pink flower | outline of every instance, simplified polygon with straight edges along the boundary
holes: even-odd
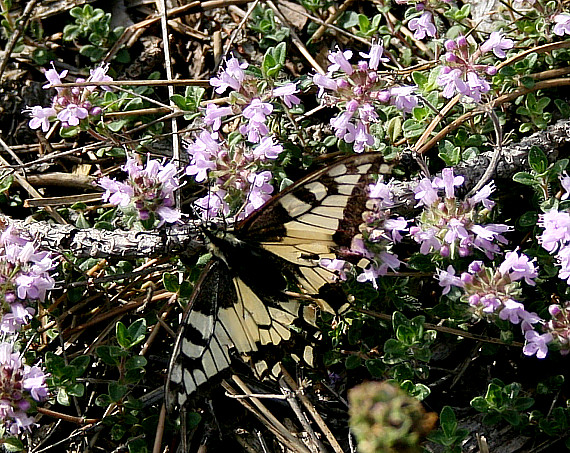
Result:
[[[53,85],[58,85],[62,84],[61,79],[66,77],[69,71],[65,70],[58,74],[55,68],[53,62],[51,62],[52,68],[45,72],[45,76],[48,81],[49,82],[42,87],[46,89],[53,87]],[[59,93],[65,89],[62,87],[56,87],[56,91]]]
[[[351,50],[341,51],[339,50],[335,52],[330,52],[328,56],[328,60],[332,63],[328,68],[327,72],[330,74],[336,71],[341,70],[350,76],[354,72],[352,66],[349,61],[353,54]]]
[[[89,113],[87,109],[78,105],[70,103],[61,111],[57,114],[57,118],[63,123],[65,123],[70,126],[75,126],[79,125],[81,119],[87,118]]]
[[[288,108],[292,108],[292,106],[300,104],[301,100],[295,95],[298,91],[295,83],[289,83],[283,86],[273,89],[272,96],[275,97],[282,97],[283,101]]]
[[[417,86],[413,85],[409,86],[394,87],[390,89],[391,103],[398,109],[406,113],[410,113],[418,104],[418,98],[413,94],[417,88]]]
[[[206,112],[204,118],[204,123],[209,126],[212,126],[213,131],[217,131],[221,126],[221,119],[226,116],[232,115],[233,113],[232,108],[228,106],[226,107],[220,107],[215,104],[211,103],[207,105]]]
[[[359,54],[364,58],[369,58],[368,67],[373,70],[377,70],[380,62],[384,63],[389,62],[389,58],[382,56],[385,48],[380,44],[372,44],[369,54],[361,53]]]
[[[559,36],[562,36],[566,34],[570,35],[570,14],[565,13],[559,14],[554,17],[554,21],[556,24],[553,29],[553,33]]]
[[[37,129],[41,127],[44,133],[49,131],[50,125],[50,118],[56,117],[57,113],[54,108],[50,107],[32,106],[30,111],[32,118],[29,122],[29,127],[32,129]]]
[[[514,44],[514,41],[510,39],[504,38],[502,32],[492,32],[487,41],[481,45],[480,49],[482,53],[486,53],[492,51],[499,58],[506,58],[505,50],[513,48]]]
[[[443,93],[442,93],[445,98],[450,98],[454,95],[456,91],[460,93],[465,95],[469,95],[470,91],[467,85],[462,79],[462,75],[461,70],[457,69],[452,69],[446,66],[442,70],[439,75],[437,79],[438,84],[443,87]]]
[[[414,39],[421,40],[425,38],[426,36],[435,37],[437,29],[433,23],[433,18],[432,13],[426,10],[422,14],[419,18],[415,18],[409,21],[408,28],[412,31],[414,31]]]
[[[523,353],[528,356],[536,354],[537,358],[541,359],[545,358],[548,352],[548,343],[553,342],[553,337],[551,333],[546,333],[541,335],[537,332],[533,330],[528,330],[525,334],[526,343],[523,349]]]

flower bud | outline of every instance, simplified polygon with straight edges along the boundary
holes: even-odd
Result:
[[[456,40],[457,46],[461,48],[463,47],[467,47],[469,45],[465,36],[459,36]]]
[[[86,101],[81,104],[82,107],[88,110],[91,109],[92,106],[91,102],[87,101]]]
[[[353,113],[357,110],[359,106],[359,102],[356,100],[350,100],[346,105],[346,110],[351,113]]]
[[[477,261],[473,261],[469,266],[468,269],[470,273],[476,273],[480,272],[483,268],[483,264],[482,261],[478,260],[475,260]]]
[[[150,214],[148,210],[140,210],[139,213],[139,218],[144,221],[144,220],[148,220],[150,218]]]
[[[493,76],[497,73],[497,69],[496,67],[491,65],[487,67],[486,72],[487,74]]]
[[[560,306],[555,304],[553,304],[549,306],[548,310],[550,314],[553,318],[557,318],[562,312],[562,310]]]
[[[470,250],[468,247],[464,246],[460,246],[459,249],[459,255],[460,257],[464,257],[469,256],[470,252]]]
[[[480,300],[480,296],[478,294],[474,294],[470,296],[468,300],[469,304],[473,306],[477,306],[479,304]]]
[[[97,106],[91,109],[89,113],[92,116],[99,116],[102,112],[102,108]]]
[[[458,57],[454,54],[449,52],[445,54],[445,61],[449,63],[454,63],[458,62]]]
[[[445,49],[450,52],[456,49],[457,47],[456,42],[453,40],[446,40],[444,44]]]
[[[388,103],[390,100],[391,94],[389,90],[382,90],[384,91],[377,92],[376,97],[379,102],[384,103]]]

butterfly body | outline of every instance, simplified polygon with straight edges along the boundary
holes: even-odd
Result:
[[[346,297],[335,282],[335,272],[319,266],[322,258],[334,259],[336,251],[349,248],[353,237],[358,234],[367,201],[367,187],[373,182],[373,175],[391,171],[379,153],[367,153],[346,158],[311,174],[274,197],[230,232],[205,232],[207,245],[213,256],[197,284],[182,322],[171,361],[166,389],[166,403],[170,410],[184,406],[200,385],[230,366],[232,354],[247,355],[268,344],[275,345],[290,339],[292,324],[306,312],[300,302],[285,294],[288,284],[312,297],[321,310],[334,312],[333,307],[346,302]]]

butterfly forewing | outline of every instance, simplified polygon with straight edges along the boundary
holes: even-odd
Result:
[[[276,196],[258,211],[245,220],[236,230],[236,237],[249,241],[256,241],[265,249],[297,266],[300,274],[299,283],[305,291],[315,295],[319,293],[319,289],[334,280],[334,273],[319,266],[320,258],[335,258],[334,251],[344,247],[349,248],[353,237],[358,234],[367,199],[367,186],[372,183],[372,176],[379,173],[389,173],[390,169],[380,153],[369,153],[349,157],[309,175]]]

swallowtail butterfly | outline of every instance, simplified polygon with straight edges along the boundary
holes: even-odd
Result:
[[[166,388],[166,405],[171,410],[183,407],[199,386],[228,367],[231,361],[231,350],[243,355],[257,351],[260,346],[279,343],[290,338],[292,332],[289,328],[303,310],[303,305],[286,295],[287,283],[293,283],[303,292],[314,297],[321,309],[330,311],[335,299],[339,299],[339,289],[333,283],[334,273],[320,266],[320,258],[335,258],[335,250],[350,246],[353,236],[357,234],[367,202],[367,188],[375,174],[388,173],[390,169],[379,153],[365,153],[344,158],[307,176],[275,196],[257,211],[239,224],[230,232],[206,233],[206,241],[213,257],[201,275],[182,321],[171,360]]]

